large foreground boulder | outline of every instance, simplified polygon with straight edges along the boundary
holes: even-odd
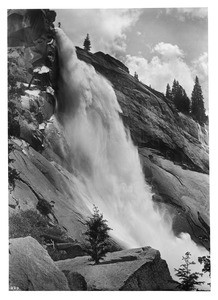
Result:
[[[57,267],[46,251],[36,240],[31,237],[26,237],[24,238],[11,239],[10,242],[9,269],[10,285],[18,287],[21,290],[47,291],[62,290],[69,290],[69,288],[66,277],[64,275]]]
[[[165,260],[161,259],[159,251],[155,250],[150,247],[145,247],[143,248],[139,248],[108,253],[104,261],[97,265],[90,261],[88,256],[65,260],[56,262],[56,264],[63,272],[70,271],[76,272],[82,275],[85,279],[87,283],[87,290],[106,290],[110,291],[125,290],[141,291],[152,290],[176,290],[177,284],[172,278]]]

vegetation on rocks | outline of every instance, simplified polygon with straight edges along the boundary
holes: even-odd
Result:
[[[166,97],[174,102],[175,105],[177,109],[185,114],[189,114],[190,112],[190,100],[187,95],[185,90],[179,83],[179,82],[174,79],[172,90],[171,89],[169,84],[167,84],[166,93]]]
[[[195,80],[195,84],[192,92],[191,99],[192,103],[191,108],[191,112],[194,119],[201,125],[202,125],[206,122],[207,118],[206,119],[203,97],[202,90],[199,81],[198,77],[196,76]]]
[[[8,177],[9,189],[10,191],[14,190],[15,186],[16,179],[19,179],[19,174],[15,168],[13,168],[12,164],[14,161],[14,159],[10,158],[10,154],[13,150],[14,148],[12,144],[8,144]]]
[[[203,265],[203,267],[202,272],[204,273],[208,273],[210,277],[211,273],[211,264],[210,255],[208,255],[206,256],[198,257],[198,259],[199,263]],[[207,284],[210,285],[210,283]]]
[[[139,81],[138,75],[136,71],[134,74],[134,78],[138,81]]]
[[[190,266],[195,264],[195,262],[193,261],[191,261],[191,254],[190,252],[186,252],[182,259],[184,262],[184,263],[180,265],[179,269],[177,269],[175,268],[176,273],[175,275],[179,277],[180,281],[179,286],[182,290],[187,291],[197,290],[196,289],[196,285],[201,285],[205,282],[198,280],[200,276],[204,275],[203,274],[198,272],[193,272],[192,274]]]
[[[166,94],[165,94],[167,98],[174,102],[175,105],[178,110],[179,111],[185,114],[192,116],[195,121],[202,125],[206,123],[208,119],[205,113],[205,112],[202,89],[201,88],[198,77],[196,76],[194,85],[191,97],[191,102],[186,93],[186,92],[176,79],[174,79],[172,87],[172,91],[169,84],[167,84],[166,89]]]
[[[87,229],[85,233],[87,242],[84,248],[85,252],[89,255],[90,255],[92,260],[97,264],[98,264],[101,259],[105,257],[106,253],[110,250],[109,236],[108,232],[113,229],[108,227],[107,222],[107,220],[103,219],[103,214],[101,214],[96,206],[94,206],[94,210],[92,215],[85,223],[87,227]]]
[[[89,35],[88,33],[84,41],[83,46],[84,46],[84,50],[89,51],[90,51],[91,47],[91,43],[90,40]]]
[[[55,246],[53,241],[59,239],[59,240],[70,241],[65,231],[57,224],[53,224],[49,223],[49,219],[41,214],[34,210],[27,210],[25,211],[21,211],[17,213],[12,214],[9,218],[9,238],[14,238],[25,237],[30,236],[36,239],[40,244],[45,246],[53,243],[53,247],[47,247],[47,251],[53,260],[66,259],[67,255],[65,251],[59,251]]]

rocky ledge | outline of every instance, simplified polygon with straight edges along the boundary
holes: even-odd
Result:
[[[85,256],[83,257],[65,260],[56,262],[56,265],[66,274],[69,279],[72,272],[82,275],[86,282],[88,290],[95,290],[114,291],[123,290],[130,291],[128,290],[139,291],[170,290],[176,290],[178,285],[172,278],[165,260],[161,259],[159,251],[155,250],[150,247],[146,247],[142,248],[139,248],[128,250],[119,251],[107,254],[105,259],[101,263],[97,265],[90,261],[89,257]]]

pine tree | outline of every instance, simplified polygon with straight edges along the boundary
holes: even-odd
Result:
[[[178,90],[179,84],[179,82],[174,79],[172,87],[172,93],[171,91],[172,97],[173,101],[174,100]]]
[[[87,243],[85,246],[85,252],[90,255],[92,260],[97,264],[99,263],[100,259],[102,259],[106,254],[109,250],[109,236],[108,232],[113,229],[108,227],[107,222],[108,221],[103,219],[103,214],[100,214],[98,209],[95,205],[93,211],[93,215],[87,220],[85,224],[87,227],[87,231],[83,234],[86,235],[86,239]]]
[[[135,71],[134,76],[134,77],[138,82],[139,80],[138,75]]]
[[[83,44],[84,48],[86,51],[90,51],[91,47],[91,43],[90,40],[89,35],[88,33],[85,39]]]
[[[178,110],[183,113],[185,114],[189,114],[190,110],[190,101],[185,91],[181,85],[179,85],[178,88],[175,98],[175,104]]]
[[[172,99],[172,92],[169,84],[167,84],[166,91],[166,98],[170,99],[171,101]]]
[[[201,275],[202,277],[202,273],[197,272],[191,273],[190,265],[196,264],[194,263],[196,262],[190,260],[191,255],[190,252],[186,252],[185,254],[186,255],[182,257],[182,260],[184,260],[184,263],[180,265],[180,268],[178,269],[173,269],[177,272],[176,273],[175,275],[179,277],[181,281],[179,285],[179,287],[183,290],[188,291],[195,290],[195,285],[200,285],[204,283],[205,282],[199,281],[198,280]]]
[[[189,114],[190,112],[190,100],[187,95],[184,89],[179,83],[178,81],[174,80],[171,95],[172,95],[172,99],[177,109],[181,112],[185,114]]]
[[[203,97],[202,91],[201,87],[199,83],[198,77],[196,75],[195,84],[192,92],[191,99],[191,103],[192,101],[191,108],[191,112],[194,119],[201,125],[202,125],[205,123],[206,119]]]

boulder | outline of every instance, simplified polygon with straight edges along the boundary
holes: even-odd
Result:
[[[108,253],[103,261],[97,265],[90,261],[89,256],[80,257],[56,262],[56,264],[63,272],[72,271],[82,275],[87,283],[87,290],[105,290],[109,291],[128,290],[136,291],[173,290],[177,290],[177,283],[172,279],[166,261],[161,259],[159,251],[155,250],[150,247],[145,247],[143,248],[139,248]]]
[[[24,238],[10,239],[9,269],[10,285],[15,286],[21,290],[47,291],[62,290],[69,290],[66,277],[64,275],[58,268],[50,257],[47,252],[36,240],[31,237],[26,237]]]
[[[68,282],[68,283],[70,290],[75,291],[82,291],[87,290],[87,284],[84,277],[80,274],[77,272],[63,271],[63,272],[67,278]]]

